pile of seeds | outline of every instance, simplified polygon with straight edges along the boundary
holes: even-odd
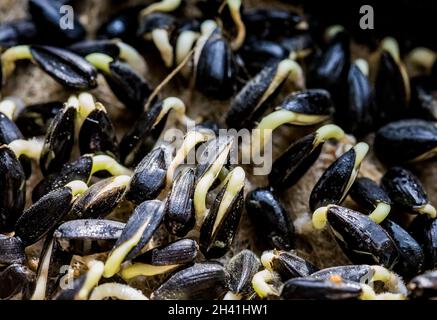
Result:
[[[131,3],[100,19],[73,14],[73,28],[64,27],[65,5],[77,5],[72,1],[28,0],[26,16],[0,23],[1,68],[0,145],[0,299],[356,299],[414,299],[437,298],[437,233],[436,210],[416,172],[432,167],[432,158],[437,149],[435,52],[418,47],[402,58],[397,41],[389,37],[378,39],[378,48],[359,58],[354,56],[354,37],[343,26],[326,26],[321,37],[319,27],[305,12],[285,6],[258,6],[257,1],[223,0],[168,0]],[[27,88],[26,73],[30,82],[46,82],[56,93],[32,92],[43,101],[12,96]],[[259,159],[272,160],[271,170],[261,171]],[[88,21],[94,30],[85,30]]]

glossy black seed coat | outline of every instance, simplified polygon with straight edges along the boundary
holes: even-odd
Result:
[[[327,268],[321,270],[311,274],[311,277],[319,279],[323,279],[328,280],[333,276],[337,276],[341,277],[341,279],[354,282],[361,283],[369,283],[373,277],[374,271],[372,270],[370,265],[347,265],[343,266],[338,266]]]
[[[355,264],[378,264],[390,269],[399,261],[399,253],[394,242],[386,231],[382,227],[371,220],[366,216],[355,211],[338,206],[333,206],[328,208],[327,217],[328,223],[333,231],[337,241],[350,260]]]
[[[219,210],[224,196],[226,192],[227,184],[226,184],[217,196],[208,214],[204,220],[200,230],[200,235],[199,242],[201,250],[206,258],[217,258],[222,256],[229,250],[237,230],[240,220],[244,204],[244,191],[242,188],[237,195],[233,198],[231,203],[227,207],[225,212],[215,228],[214,227],[218,218]]]
[[[110,74],[105,73],[103,74],[112,91],[117,97],[128,109],[138,113],[142,111],[147,100],[152,91],[152,89],[142,76],[132,69],[129,65],[118,60],[114,60],[109,65]]]
[[[56,189],[42,197],[30,207],[23,212],[22,216],[18,219],[15,230],[17,237],[21,238],[26,246],[33,244],[40,239],[57,225],[65,216],[71,208],[71,202],[73,197],[71,189],[68,187],[61,187],[63,188]]]
[[[40,46],[32,45],[30,48],[32,58],[43,70],[55,80],[65,87],[77,90],[88,90],[97,87],[97,72],[95,68],[82,57],[64,49],[46,46]]]
[[[278,273],[283,281],[286,281],[292,278],[305,277],[310,275],[319,270],[318,268],[308,261],[292,253],[283,251],[273,257],[271,264],[272,270]]]
[[[70,158],[74,143],[76,109],[71,106],[67,106],[60,110],[51,123],[46,134],[44,144],[40,156],[39,162],[42,173],[45,175],[59,171],[65,163],[67,163]]]
[[[413,237],[405,230],[400,226],[392,221],[386,218],[381,224],[382,228],[383,227],[393,240],[399,252],[400,259],[393,269],[394,271],[403,276],[408,278],[418,274],[423,270],[424,264],[424,255],[423,251],[421,247]]]
[[[27,106],[20,112],[15,120],[17,126],[25,137],[32,137],[36,136],[45,135],[51,121],[62,108],[64,103],[56,101],[44,103],[31,105]]]
[[[335,300],[358,299],[362,292],[361,286],[357,283],[354,282],[344,281],[337,283],[328,280],[309,278],[296,278],[289,280],[285,283],[281,293],[281,298],[286,299],[306,299],[329,300]]]
[[[120,49],[114,41],[109,40],[105,40],[86,40],[75,43],[69,46],[68,49],[69,50],[83,57],[84,57],[92,53],[102,53],[107,55],[115,59],[119,57],[120,53]]]
[[[245,202],[248,215],[255,227],[257,233],[262,240],[268,242],[271,247],[286,250],[292,249],[294,236],[294,227],[292,223],[289,219],[288,215],[284,208],[279,201],[269,189],[256,189],[248,194]]]
[[[333,113],[333,104],[330,93],[328,91],[321,89],[310,89],[306,90],[293,93],[287,96],[279,106],[280,108],[300,114],[313,115],[328,116]]]
[[[90,178],[92,169],[93,160],[91,155],[85,155],[72,162],[66,163],[58,173],[54,173],[49,175],[39,182],[34,188],[32,192],[32,201],[35,202],[43,196],[49,192],[53,190],[64,186],[68,183],[75,180],[79,180],[87,183]]]
[[[78,219],[65,222],[56,229],[53,234],[54,239],[58,242],[62,249],[70,253],[83,256],[108,251],[112,248],[124,229],[125,224],[120,222],[110,220],[98,219]]]
[[[229,128],[241,129],[242,128],[250,128],[254,125],[254,121],[258,119],[266,109],[272,100],[279,92],[281,85],[262,103],[260,101],[271,83],[278,69],[278,62],[274,63],[274,64],[267,66],[260,71],[257,75],[247,82],[243,88],[239,92],[234,99],[226,116],[226,123]]]
[[[181,172],[176,178],[173,183],[172,188],[167,198],[165,209],[165,215],[164,222],[168,232],[181,237],[186,235],[194,226],[195,222],[195,217],[193,201],[195,181],[195,174],[193,169],[189,169],[184,172]]]
[[[130,183],[129,189],[126,194],[126,199],[138,204],[146,200],[150,200],[156,198],[165,186],[165,183],[167,167],[165,157],[165,152],[163,148],[159,147],[151,151],[138,165],[135,170]]]
[[[290,147],[273,162],[272,169],[268,176],[269,180],[270,186],[279,191],[284,191],[298,182],[301,177],[305,174],[318,158],[321,152],[324,143],[314,146],[314,144],[316,137],[316,133],[312,133],[307,135],[292,143]]]
[[[21,165],[13,151],[4,145],[0,147],[0,231],[5,232],[12,232],[15,224],[22,213],[25,203],[25,174]]]
[[[198,263],[191,266],[178,272],[173,275],[152,293],[151,299],[156,300],[172,300],[176,299],[181,300],[218,299],[226,292],[226,287],[229,276],[223,266],[217,263]]]
[[[37,32],[36,26],[31,20],[23,19],[0,24],[0,46],[6,48],[28,43],[33,43],[37,42],[40,35]]]
[[[117,206],[123,198],[127,186],[123,185],[116,185],[111,184],[115,179],[111,177],[106,179],[105,179],[98,182],[89,187],[75,202],[68,216],[69,219],[93,219],[101,218],[111,213]]]
[[[312,191],[310,197],[310,209],[314,212],[317,208],[332,204],[340,204],[347,195],[346,190],[348,184],[353,175],[356,154],[354,149],[352,148],[344,154],[329,166],[317,182]]]
[[[108,115],[103,107],[94,110],[87,116],[82,125],[79,132],[79,146],[81,154],[92,153],[106,153],[113,157],[118,154],[118,150],[115,132],[115,129]]]
[[[392,122],[379,129],[376,134],[374,142],[374,146],[375,152],[379,159],[390,164],[399,164],[415,160],[417,158],[424,155],[428,152],[437,147],[437,128],[432,122],[423,120],[413,119],[409,119]]]
[[[391,121],[400,119],[407,114],[409,102],[409,97],[407,92],[407,88],[398,63],[394,59],[392,55],[385,51],[381,55],[379,64],[378,73],[376,77],[375,84],[376,111],[377,121],[380,126]]]
[[[425,273],[417,276],[411,280],[408,284],[408,288],[410,291],[410,298],[415,299],[429,299],[437,297],[437,271],[429,271]]]
[[[428,203],[428,199],[420,181],[418,179],[413,173],[408,170],[401,167],[393,167],[387,171],[381,180],[381,185],[395,205],[401,209],[411,211]]]
[[[133,259],[133,262],[138,262],[145,263],[157,266],[175,265],[191,263],[196,258],[198,251],[198,247],[196,241],[189,239],[181,239],[165,245],[151,249]]]
[[[234,93],[235,85],[235,78],[236,72],[235,59],[229,44],[226,39],[225,40],[217,28],[209,38],[201,49],[200,55],[195,67],[196,73],[196,86],[198,90],[208,96],[219,99],[227,99]]]

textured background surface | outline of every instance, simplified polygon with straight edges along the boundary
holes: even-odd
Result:
[[[297,231],[296,250],[320,267],[324,267],[348,262],[328,231],[321,232],[313,230],[309,220],[308,198],[315,183],[325,168],[347,149],[354,141],[354,137],[349,137],[337,145],[325,144],[324,151],[318,161],[297,185],[287,190],[282,194],[281,198],[294,222]],[[22,98],[26,104],[55,100],[65,100],[71,93],[61,87],[37,68],[28,64],[20,64],[13,76],[4,88],[4,96],[12,95]],[[196,92],[191,92],[187,85],[176,79],[171,82],[162,92],[163,97],[174,95],[180,97],[186,104],[189,117],[196,118],[212,119],[221,121],[220,117],[229,106],[229,101],[221,102],[211,100]],[[139,3],[143,1],[105,1],[91,0],[89,1],[76,1],[75,11],[88,31],[92,35],[101,22],[111,13],[131,4]],[[104,79],[99,77],[99,87],[91,92],[100,101],[107,107],[120,136],[125,128],[131,124],[133,120],[106,86]],[[244,212],[237,238],[229,255],[248,247],[259,253],[255,241],[256,236]],[[296,128],[284,127],[274,133],[274,156],[280,153],[295,139],[313,130],[315,128]],[[26,0],[1,0],[0,5],[0,23],[26,16]],[[422,178],[432,202],[437,203],[437,185],[435,181],[436,173],[432,161],[413,170]],[[167,72],[160,62],[156,63],[156,56],[148,54],[146,58],[149,68],[145,77],[154,85],[158,84],[164,77]],[[384,169],[370,153],[365,160],[362,166],[361,174],[375,179],[379,179]],[[249,177],[250,181],[247,185],[246,191],[256,186],[265,186],[266,180],[262,177]],[[285,6],[272,1],[246,1],[247,6]],[[353,48],[354,55],[365,55],[365,51],[360,48]],[[33,185],[40,177],[34,177],[28,184]],[[347,205],[355,206],[351,200],[347,200]],[[373,137],[366,137],[366,141],[371,142]],[[156,282],[151,278],[152,287]],[[37,252],[37,247],[33,249]]]

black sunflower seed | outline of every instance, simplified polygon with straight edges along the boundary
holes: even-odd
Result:
[[[252,279],[255,274],[260,270],[261,264],[257,256],[251,251],[246,249],[233,256],[226,265],[225,268],[229,275],[229,290],[235,295],[246,298],[250,297],[254,292],[252,285]]]
[[[327,210],[327,220],[334,234],[337,241],[345,253],[354,264],[378,264],[390,269],[394,267],[399,259],[399,252],[394,242],[387,232],[379,225],[374,222],[364,215],[355,211],[338,206],[329,206]]]
[[[75,125],[75,119],[77,111],[74,105],[67,105],[61,110],[60,110],[51,123],[47,131],[39,162],[42,173],[45,175],[59,171],[65,163],[67,163],[70,158],[74,143]]]
[[[64,49],[46,46],[40,46],[32,45],[30,48],[32,58],[44,71],[62,85],[77,90],[87,90],[95,88],[97,85],[97,71],[93,66],[80,56]]]
[[[426,214],[435,218],[436,214],[435,208],[429,203],[427,195],[419,179],[410,171],[401,167],[393,167],[387,171],[381,180],[381,185],[387,193],[394,205],[400,209],[415,213]]]
[[[199,263],[182,270],[173,275],[152,293],[151,299],[160,300],[171,300],[175,299],[182,300],[215,299],[220,298],[226,291],[226,287],[229,277],[223,266],[217,263]]]
[[[4,23],[0,26],[0,46],[6,48],[29,43],[34,43],[38,41],[40,36],[37,31],[35,24],[30,20],[26,19],[22,19]]]
[[[340,277],[345,280],[360,283],[366,283],[370,282],[375,272],[370,265],[364,265],[352,265],[338,266],[326,268],[313,273],[311,275],[312,278],[323,279],[327,280],[334,276]]]
[[[82,124],[79,133],[79,146],[81,154],[92,153],[106,153],[113,157],[118,154],[118,148],[115,134],[115,130],[111,121],[103,105],[96,103],[96,108],[90,112]]]
[[[268,242],[271,247],[278,248],[284,250],[288,250],[293,247],[294,233],[294,227],[288,216],[288,214],[274,194],[269,189],[256,189],[248,194],[246,197],[246,209],[249,216],[256,229],[257,233],[262,240]]]
[[[166,173],[167,167],[165,156],[165,148],[159,147],[150,152],[138,165],[135,170],[130,183],[129,188],[126,194],[126,199],[138,204],[146,200],[150,200],[156,198],[165,186]]]
[[[54,1],[46,0],[29,0],[29,12],[32,16],[32,20],[35,24],[39,33],[49,40],[51,42],[58,42],[59,44],[63,44],[75,42],[85,38],[86,32],[84,28],[77,18],[73,16],[73,28],[63,28],[61,23],[63,20],[63,14],[61,9],[62,3],[58,3]]]
[[[356,178],[360,165],[368,150],[368,145],[365,143],[359,143],[344,154],[328,167],[316,184],[313,189],[310,196],[310,209],[313,211],[320,207],[321,207],[331,204],[340,204],[348,194],[350,189]]]
[[[360,284],[354,282],[346,281],[335,282],[330,280],[307,278],[295,278],[287,281],[281,291],[281,298],[286,299],[300,299],[298,300],[306,299],[329,300],[337,300],[358,299],[362,292]]]
[[[402,276],[409,278],[420,273],[424,267],[424,254],[422,248],[410,234],[399,225],[388,219],[386,219],[380,224],[383,227],[393,240],[397,247],[399,252],[399,262],[394,266],[393,270]]]
[[[83,256],[103,252],[108,251],[112,248],[124,229],[125,224],[120,222],[101,219],[78,219],[62,223],[54,232],[53,237],[58,242],[62,249],[72,254]]]
[[[392,122],[384,126],[377,131],[374,142],[374,146],[375,152],[379,159],[389,164],[400,164],[412,161],[418,161],[428,159],[434,155],[434,150],[437,146],[437,128],[433,122],[415,119],[410,119]]]
[[[21,165],[13,151],[5,145],[0,147],[0,231],[7,232],[12,231],[17,220],[20,216],[24,208],[25,200],[25,174]]]
[[[195,181],[195,176],[194,169],[187,169],[179,174],[174,181],[166,202],[164,223],[169,233],[179,236],[184,236],[194,227],[195,221],[195,216],[193,200]]]
[[[34,274],[26,266],[19,264],[13,264],[8,267],[0,272],[0,282],[3,284],[0,288],[0,299],[9,299],[16,295],[16,294],[23,293],[27,290],[28,286],[32,283],[34,279]]]
[[[161,201],[157,200],[150,200],[142,203],[137,207],[130,218],[113,248],[109,254],[105,264],[104,277],[111,277],[119,271],[121,263],[125,260],[129,260],[136,257],[151,238],[161,223],[163,216],[163,205]]]
[[[411,280],[408,284],[408,288],[410,291],[410,297],[414,299],[432,299],[437,297],[437,271],[429,271],[425,273],[417,276]]]
[[[25,137],[32,137],[36,136],[45,135],[51,121],[56,115],[63,106],[63,103],[58,101],[44,103],[31,105],[27,106],[20,112],[15,120],[17,126]]]

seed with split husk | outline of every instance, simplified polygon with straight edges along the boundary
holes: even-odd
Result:
[[[55,117],[48,128],[39,161],[41,170],[44,175],[59,171],[62,167],[69,160],[73,148],[75,131],[75,119],[78,106],[72,103],[66,105]]]
[[[425,273],[417,276],[411,280],[408,284],[408,288],[410,291],[410,297],[414,299],[432,299],[437,297],[437,271],[429,271]]]
[[[357,176],[361,164],[369,148],[367,144],[362,142],[356,145],[345,153],[327,168],[314,187],[310,196],[310,209],[313,211],[320,207],[321,207],[331,204],[341,204],[346,197]]]
[[[165,209],[164,223],[169,233],[182,237],[186,235],[194,226],[195,222],[195,217],[193,201],[194,194],[195,176],[194,169],[190,168],[181,172],[176,178],[173,183],[172,188],[167,198]]]
[[[125,224],[120,222],[110,220],[98,219],[78,219],[76,220],[68,221],[63,223],[54,231],[53,236],[62,248],[64,250],[72,254],[80,255],[83,256],[108,251],[112,248],[124,229]]]
[[[22,264],[25,262],[26,256],[25,258],[24,247],[22,241],[17,237],[12,237],[0,234],[0,266],[7,266],[15,263]]]
[[[133,264],[125,268],[120,272],[123,279],[128,280],[137,276],[152,276],[168,272],[178,268],[185,264],[193,262],[197,255],[198,251],[198,245],[194,240],[188,239],[183,239],[150,250],[138,256],[132,260]]]
[[[274,161],[271,172],[269,174],[269,183],[276,191],[285,191],[287,188],[292,186],[305,174],[318,158],[321,152],[324,142],[329,139],[334,139],[339,140],[344,136],[344,132],[340,127],[333,125],[325,125],[314,132],[303,137],[296,141],[283,153]]]
[[[252,134],[252,148],[259,148],[261,152],[265,145],[271,140],[272,132],[282,125],[289,124],[299,126],[311,126],[322,122],[328,120],[333,113],[333,103],[330,95],[328,91],[320,89],[311,89],[292,93],[283,100],[276,110],[261,119],[258,125],[254,130]]]
[[[23,211],[25,202],[25,175],[23,169],[14,152],[5,145],[0,146],[0,231],[12,231],[17,220]]]
[[[223,255],[229,250],[237,230],[243,208],[244,198],[245,171],[240,167],[235,167],[227,176],[224,182],[224,186],[219,192],[201,226],[199,239],[200,247],[205,256],[209,258],[217,258]]]
[[[26,246],[33,244],[40,239],[57,225],[66,215],[69,211],[76,196],[84,192],[87,188],[86,184],[81,181],[73,181],[63,187],[54,190],[44,196],[23,212],[16,225],[16,236],[20,237],[23,242]]]
[[[410,86],[408,76],[399,55],[399,49],[395,40],[391,38],[388,38],[383,40],[382,44],[383,50],[380,57],[378,71],[375,82],[375,94],[377,111],[375,114],[380,125],[386,124],[388,122],[402,118],[407,114],[410,100]]]
[[[218,138],[210,141],[203,145],[204,147],[199,159],[199,163],[196,168],[196,184],[194,194],[194,205],[196,217],[196,224],[201,225],[207,213],[206,201],[207,193],[213,185],[227,161],[234,141],[232,136],[219,136]]]
[[[158,300],[182,300],[217,299],[224,295],[229,276],[223,266],[217,263],[211,263],[198,263],[193,265],[174,274],[151,294],[151,299]]]
[[[327,207],[321,207],[313,213],[313,225],[317,228],[321,228],[328,222],[331,229],[337,241],[345,253],[352,262],[356,264],[379,264],[390,269],[399,261],[399,252],[394,242],[388,233],[379,225],[366,216],[358,212],[336,205],[330,205]]]
[[[0,299],[9,299],[16,295],[20,293],[25,293],[29,285],[33,282],[34,278],[34,274],[25,266],[20,264],[13,264],[0,272],[0,281],[2,285],[0,287]]]
[[[50,236],[48,236],[45,241],[40,255],[35,283],[32,289],[32,294],[30,299],[35,300],[41,300],[50,299],[56,291],[58,289],[59,281],[68,271],[64,266],[69,266],[72,259],[73,255],[63,250],[57,242]]]
[[[56,115],[63,106],[63,103],[59,101],[54,101],[45,103],[29,105],[24,108],[16,117],[15,122],[18,127],[22,133],[26,137],[31,137],[36,136],[45,135],[51,121]]]
[[[341,96],[346,90],[347,80],[350,63],[350,40],[348,34],[343,31],[339,31],[331,38],[325,51],[313,64],[309,76],[309,87],[322,88],[327,90],[333,95],[333,99],[337,105],[337,101],[341,101]]]
[[[142,113],[142,114],[129,131],[125,134],[120,143],[120,156],[123,163],[129,166],[133,166],[140,162],[143,158],[153,148],[163,129],[170,111],[174,110],[177,114],[180,117],[185,114],[185,105],[179,98],[171,97],[155,103],[146,111]]]
[[[286,59],[266,67],[248,82],[235,97],[226,116],[226,123],[228,127],[237,129],[246,128],[251,128],[258,117],[262,115],[270,103],[279,93],[286,81],[290,81],[296,84],[303,79],[302,71],[299,65],[294,60]]]
[[[126,63],[124,63],[117,59],[114,59],[108,55],[101,53],[92,53],[84,58],[88,61],[100,71],[101,71],[107,83],[112,91],[123,104],[129,109],[137,113],[141,112],[152,91],[151,87],[142,76],[134,70]]]
[[[226,99],[232,95],[235,89],[236,71],[235,58],[233,53],[229,44],[223,35],[221,29],[215,25],[214,27],[210,20],[206,21],[212,26],[212,28],[203,33],[202,37],[199,39],[195,54],[195,78],[196,88],[203,93],[208,96],[219,99]],[[202,26],[202,31],[205,31],[206,22]]]
[[[409,162],[425,160],[434,156],[437,145],[437,128],[433,122],[429,121],[414,119],[409,119],[392,122],[384,126],[377,131],[374,141],[375,152],[379,159],[390,164],[399,164]]]
[[[156,198],[165,186],[166,173],[167,167],[165,156],[165,151],[164,147],[158,147],[150,152],[137,166],[130,182],[129,188],[126,194],[126,199],[138,204],[146,200],[150,200]]]
[[[281,298],[286,299],[307,299],[330,300],[358,299],[362,293],[362,289],[360,284],[354,282],[346,281],[339,279],[339,281],[328,280],[309,278],[295,278],[287,281],[281,291]]]
[[[95,103],[95,109],[90,112],[86,117],[83,122],[80,129],[78,138],[79,142],[79,146],[81,154],[92,153],[105,153],[115,157],[118,153],[117,143],[115,134],[115,130],[111,121],[103,105],[99,103]]]
[[[105,263],[104,277],[107,278],[111,277],[119,271],[121,263],[125,260],[129,260],[137,256],[152,237],[159,226],[163,218],[164,206],[162,202],[158,200],[151,200],[144,202],[137,207],[132,215],[129,219],[122,233],[110,253]]]
[[[393,240],[399,252],[399,258],[398,263],[394,266],[393,270],[402,276],[409,278],[422,272],[424,265],[424,252],[419,244],[409,233],[396,223],[386,218],[381,224],[381,225]]]
[[[131,178],[129,176],[123,175],[124,176],[111,177],[94,184],[76,200],[68,216],[69,219],[73,219],[81,218],[79,219],[99,218],[103,217],[111,213],[113,209],[115,209],[122,199],[129,183]]]
[[[227,264],[225,268],[229,274],[229,291],[224,298],[226,300],[239,300],[243,298],[250,298],[254,293],[251,283],[253,277],[259,270],[261,266],[259,259],[252,251],[245,249],[240,252],[232,257]]]
[[[88,183],[94,174],[102,172],[108,173],[111,175],[130,175],[133,173],[128,169],[119,164],[116,160],[109,156],[105,155],[82,155],[80,158],[70,163],[66,163],[58,173],[51,174],[39,182],[34,188],[32,194],[32,199],[35,203],[38,199],[52,190],[61,187],[74,180],[79,180]]]
[[[272,247],[284,250],[288,250],[293,247],[294,235],[294,227],[285,209],[273,193],[268,189],[257,189],[247,194],[245,203],[248,215],[255,227],[260,240],[267,242]]]
[[[91,261],[88,265],[88,271],[83,275],[74,281],[72,287],[74,288],[68,288],[61,291],[55,298],[57,300],[87,300],[92,290],[98,283],[103,273],[104,268],[104,264],[100,261]]]
[[[351,188],[350,193],[351,198],[365,210],[364,214],[365,213],[369,213],[370,218],[377,223],[381,223],[388,215],[390,213],[391,207],[392,202],[387,194],[377,183],[370,179],[365,177],[358,177],[355,181]]]
[[[283,281],[293,278],[300,277],[306,277],[319,270],[318,268],[308,261],[290,252],[273,250],[264,252],[261,257],[261,261],[264,267],[269,270],[278,273]]]
[[[401,167],[393,167],[387,171],[381,180],[381,185],[387,193],[395,206],[399,208],[413,213],[426,214],[433,218],[436,218],[436,209],[429,203],[427,195],[419,179],[410,171]]]

